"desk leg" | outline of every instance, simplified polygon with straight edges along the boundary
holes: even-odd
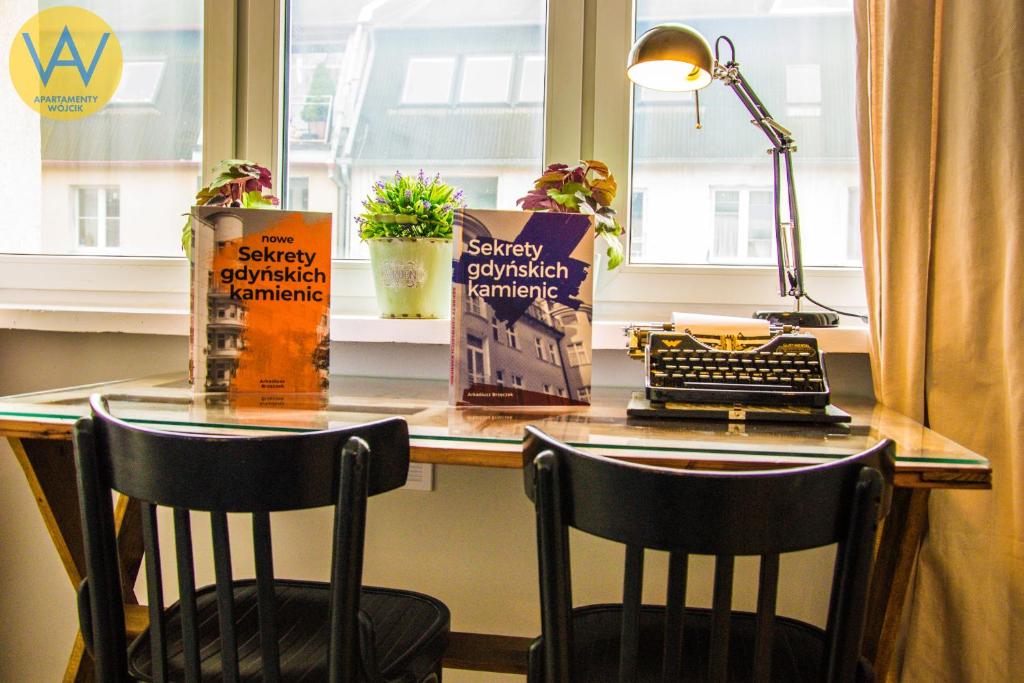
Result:
[[[73,451],[70,442],[59,440],[9,438],[10,445],[24,472],[48,532],[74,591],[86,573],[81,519],[78,500]],[[115,509],[115,523],[117,530],[121,570],[124,583],[122,587],[126,602],[137,604],[134,587],[142,561],[141,517],[137,501],[119,496]],[[92,681],[92,664],[79,632],[65,672],[64,682],[77,682]]]
[[[902,615],[912,574],[928,519],[928,501],[930,488],[896,488],[893,492],[892,505],[884,523],[877,551],[868,598],[868,608],[863,646],[863,652],[874,664],[876,680],[882,683],[888,680]]]

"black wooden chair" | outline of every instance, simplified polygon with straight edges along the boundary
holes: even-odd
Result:
[[[440,681],[442,657],[448,641],[450,615],[444,604],[431,597],[408,591],[361,586],[366,497],[398,488],[406,481],[409,452],[407,424],[399,417],[337,430],[263,437],[240,437],[163,432],[131,425],[110,415],[101,396],[91,397],[91,414],[75,424],[74,439],[88,575],[79,591],[79,614],[83,636],[95,662],[98,681],[105,683],[133,680],[158,681],[241,680],[333,682]],[[269,512],[335,505],[331,583],[274,578]],[[140,500],[150,615],[148,629],[128,645],[113,521],[112,490]],[[157,505],[173,508],[174,540],[180,601],[165,609],[156,514]],[[189,511],[210,512],[216,584],[196,590]],[[255,580],[233,580],[227,513],[251,513]]]
[[[884,480],[877,467],[891,463],[891,442],[885,441],[860,454],[829,463],[793,469],[755,472],[719,472],[666,469],[626,463],[577,451],[532,428],[527,428],[523,454],[526,493],[535,502],[540,572],[542,632],[529,651],[529,680],[533,683],[657,681],[847,681],[871,679],[870,666],[859,655],[865,612],[864,608]],[[780,553],[830,545],[838,542],[827,627],[823,630],[800,621],[775,615]],[[626,544],[623,603],[573,607],[568,528]],[[760,555],[757,613],[732,611],[731,605],[735,556]],[[714,586],[711,609],[685,607],[688,555],[715,555]],[[670,551],[666,606],[641,605],[644,548]]]

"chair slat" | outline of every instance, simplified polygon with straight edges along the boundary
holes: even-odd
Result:
[[[713,683],[727,681],[728,666],[731,608],[734,570],[734,557],[727,555],[716,556],[712,605],[710,654],[708,679]]]
[[[669,564],[666,606],[662,680],[666,683],[680,680],[682,671],[683,629],[683,622],[688,574],[688,554],[673,551],[669,556]]]
[[[761,557],[758,590],[754,666],[754,677],[755,683],[771,681],[772,653],[774,642],[775,613],[779,571],[779,554],[769,554]]]
[[[226,512],[211,512],[211,519],[218,613],[220,636],[222,671],[222,680],[237,683],[239,679],[237,641],[234,629],[234,599],[229,537]]]
[[[166,648],[163,589],[156,512],[156,506],[143,501],[140,506],[145,558],[150,623],[149,630],[152,658],[152,678],[157,683],[165,683],[167,679],[167,657]]]
[[[201,670],[199,656],[198,626],[195,587],[194,560],[191,533],[190,515],[188,509],[177,508],[173,510],[178,581],[185,677],[188,683],[198,683],[201,679]]]
[[[643,546],[626,545],[625,560],[620,660],[619,665],[619,683],[632,683],[636,680],[639,652],[640,620],[640,609],[642,598],[644,551]]]
[[[277,683],[280,679],[280,663],[279,648],[276,624],[276,606],[270,518],[269,513],[253,513],[252,518],[255,570],[257,589],[258,610],[263,676],[264,683]]]
[[[542,606],[542,631],[545,644],[545,654],[543,658],[544,681],[565,681],[570,679],[574,637],[571,619],[572,601],[568,528],[562,517],[561,482],[558,460],[552,451],[537,454],[531,465],[535,472],[536,496],[536,514],[538,553],[541,570],[540,590]]]
[[[337,506],[334,523],[331,611],[331,630],[329,683],[340,683],[355,680],[359,671],[357,654],[359,650],[358,635],[359,577],[362,571],[363,558],[362,553],[368,480],[367,473],[369,450],[367,444],[361,439],[353,437],[343,446],[339,471],[338,492],[339,500],[348,499],[355,501],[350,511],[346,512],[343,506]]]

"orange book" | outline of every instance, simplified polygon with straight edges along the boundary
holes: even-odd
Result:
[[[194,391],[243,393],[262,392],[301,393],[327,390],[329,363],[331,236],[331,215],[326,213],[200,206],[192,208],[191,325],[190,370]]]

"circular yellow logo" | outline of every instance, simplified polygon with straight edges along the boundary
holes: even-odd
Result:
[[[65,120],[76,119],[91,115],[102,109],[115,92],[121,79],[123,58],[120,43],[110,26],[96,14],[78,7],[57,7],[42,11],[30,18],[16,33],[10,49],[10,75],[16,89],[26,103],[45,117]]]

